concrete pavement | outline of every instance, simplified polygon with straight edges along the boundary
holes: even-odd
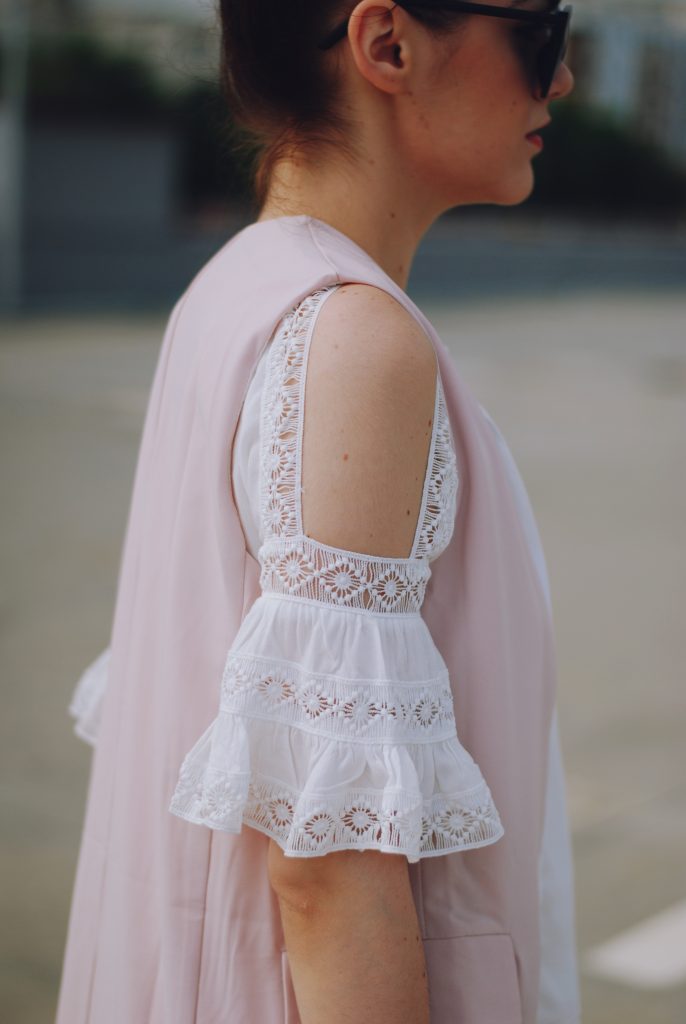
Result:
[[[471,387],[505,434],[530,492],[547,557],[552,589],[560,678],[560,713],[576,862],[579,947],[583,953],[686,897],[685,687],[686,525],[686,296],[595,289],[572,296],[423,304]],[[0,322],[0,413],[3,462],[3,527],[0,543],[3,712],[0,727],[2,813],[0,977],[0,1016],[11,1024],[43,1024],[52,1020],[87,785],[91,749],[73,735],[66,709],[77,676],[108,641],[120,551],[144,409],[165,316],[34,317]],[[686,1018],[686,978],[650,990],[583,972],[585,1024],[678,1024]]]

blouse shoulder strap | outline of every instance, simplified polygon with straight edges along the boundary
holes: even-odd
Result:
[[[408,558],[384,558],[330,547],[304,535],[302,511],[302,447],[305,382],[310,345],[316,321],[326,299],[340,286],[340,282],[310,293],[281,320],[266,355],[267,361],[260,413],[260,511],[263,541],[259,553],[262,588],[378,611],[395,610],[419,612],[430,573],[429,564],[449,541],[453,529],[456,480],[454,453],[440,377],[437,372],[432,434],[420,508],[411,552]]]
[[[304,410],[302,401],[309,344],[317,315],[326,300],[339,286],[335,285],[315,291],[307,296],[281,320],[267,353],[266,371],[260,411],[261,460],[260,507],[264,539],[300,536],[303,532],[300,495],[302,488],[301,442]]]

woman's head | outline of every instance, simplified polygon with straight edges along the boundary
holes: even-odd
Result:
[[[422,7],[422,1],[362,0],[354,5],[348,0],[297,0],[288,4],[274,4],[269,0],[222,0],[222,77],[234,119],[259,146],[254,189],[260,209],[273,189],[276,169],[290,163],[304,169],[315,188],[318,175],[331,168],[360,185],[360,171],[394,193],[397,200],[424,204],[430,221],[445,209],[467,203],[518,203],[530,193],[533,182],[531,159],[538,149],[526,136],[549,120],[548,102],[570,92],[574,79],[563,63],[557,70],[545,99],[532,81],[532,29],[526,22],[444,9],[439,6]],[[321,49],[319,44],[347,17],[347,33],[329,49]],[[514,0],[517,10],[545,10],[548,0]],[[491,7],[507,8],[512,0],[489,0]]]

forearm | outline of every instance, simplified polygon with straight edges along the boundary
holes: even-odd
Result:
[[[277,892],[295,992],[302,1024],[429,1024],[429,1008],[425,958],[405,860],[403,872],[395,862],[391,871],[378,873],[380,861],[376,859],[372,872],[364,870],[373,858],[396,858],[371,851],[353,851],[332,885],[308,886]]]

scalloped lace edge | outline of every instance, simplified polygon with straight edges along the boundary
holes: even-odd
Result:
[[[343,796],[309,797],[260,773],[227,773],[205,764],[195,765],[185,762],[169,808],[170,812],[181,819],[231,834],[240,834],[243,823],[272,837],[287,855],[295,857],[317,856],[343,849],[370,849],[405,854],[412,863],[423,857],[440,855],[493,844],[505,833],[485,779],[470,790],[455,794],[434,794],[426,800],[397,790],[346,790]]]

